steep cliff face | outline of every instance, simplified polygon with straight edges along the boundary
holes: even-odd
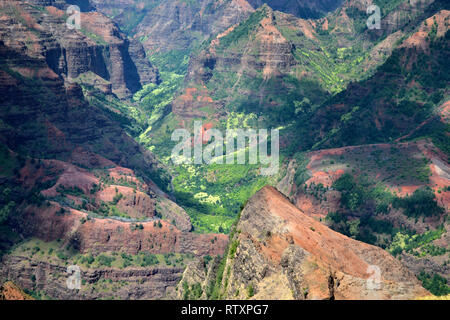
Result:
[[[273,95],[275,91],[287,93],[289,84],[285,83],[284,78],[297,63],[292,52],[294,46],[278,31],[275,14],[271,8],[265,5],[252,14],[250,18],[240,24],[232,26],[216,37],[201,51],[191,59],[185,81],[187,88],[183,94],[175,99],[173,105],[173,112],[183,118],[206,116],[211,113],[215,115],[225,115],[231,102],[238,109],[246,104],[260,112],[268,108],[276,108],[278,104],[275,100],[271,105],[267,105],[264,97]],[[188,99],[199,86],[203,86],[202,92],[197,99]]]
[[[432,127],[443,122],[440,114],[440,104],[444,102],[449,82],[446,71],[449,67],[445,60],[449,53],[448,39],[449,35],[448,22],[450,18],[449,10],[440,10],[434,15],[419,24],[418,28],[405,39],[389,59],[367,80],[355,83],[348,87],[344,94],[338,95],[329,101],[326,106],[317,110],[310,120],[311,128],[316,127],[315,132],[309,131],[314,138],[317,147],[323,148],[346,145],[355,145],[364,144],[368,142],[382,142],[392,140],[401,141],[412,137],[420,132],[433,131]],[[409,95],[407,91],[412,89],[426,92],[432,99],[424,99]],[[347,114],[350,118],[346,121],[342,122],[338,115]],[[329,134],[331,130],[335,130],[333,134]]]
[[[55,241],[59,239],[66,243],[76,242],[76,246],[81,253],[90,253],[97,255],[103,252],[122,252],[135,255],[142,252],[147,252],[155,254],[164,254],[175,253],[192,254],[197,256],[212,255],[217,255],[223,252],[227,242],[227,236],[220,234],[196,234],[185,231],[181,231],[167,221],[155,219],[149,219],[141,221],[128,222],[112,218],[98,218],[90,216],[82,211],[66,208],[65,214],[61,214],[61,206],[51,201],[50,208],[27,207],[23,215],[18,218],[18,229],[26,236],[39,238],[48,242]]]
[[[265,3],[275,10],[295,15],[296,16],[307,19],[310,18],[318,18],[322,16],[331,11],[335,10],[343,1],[341,0],[310,0],[306,1],[300,0],[293,1],[287,0],[250,0],[248,1],[253,7],[257,8],[261,6]]]
[[[5,283],[0,287],[0,300],[33,300],[32,297],[27,294],[19,287],[14,283],[10,281],[9,281]]]
[[[108,168],[86,170],[63,161],[37,159],[27,160],[25,166],[18,171],[17,176],[6,178],[2,176],[2,181],[13,189],[12,193],[21,192],[24,199],[18,202],[13,214],[9,217],[8,224],[25,239],[17,247],[1,257],[0,283],[11,279],[38,297],[57,299],[96,299],[105,298],[128,299],[163,299],[172,294],[181,277],[185,263],[195,257],[223,254],[228,238],[222,234],[195,234],[190,232],[192,227],[186,212],[170,200],[154,186],[148,185],[134,175],[132,170],[116,166],[110,161],[98,156],[92,156],[90,163],[83,155],[84,163],[102,165]],[[76,265],[81,268],[82,290],[75,291],[68,288],[66,282],[70,274],[66,273],[67,265]],[[40,241],[32,245],[33,251],[25,247],[29,241]],[[121,259],[112,265],[107,261]],[[29,198],[40,199],[37,203]],[[91,265],[96,258],[99,263]],[[79,160],[79,153],[73,156]],[[40,190],[39,195],[33,192]],[[36,255],[36,247],[40,253]]]
[[[4,58],[2,65],[4,80],[0,89],[2,93],[1,103],[5,106],[1,111],[1,117],[3,121],[1,140],[12,150],[22,154],[40,158],[54,158],[90,167],[103,167],[106,162],[98,160],[98,155],[120,165],[131,167],[145,176],[149,177],[162,169],[152,154],[142,148],[138,144],[99,109],[88,104],[84,99],[81,87],[77,84],[66,83],[46,63],[43,57],[36,58],[17,48],[8,46],[2,41],[0,49]],[[152,178],[159,179],[157,174]]]
[[[367,8],[377,0],[347,0],[338,10],[316,21],[297,17],[316,17],[334,8],[340,1],[213,0],[191,1],[94,0],[90,1],[34,0],[30,1],[3,1],[0,8],[0,153],[1,208],[12,213],[7,222],[28,241],[2,257],[0,283],[10,278],[26,289],[53,298],[76,299],[118,298],[123,299],[183,298],[270,299],[411,299],[428,294],[413,277],[424,269],[448,278],[449,206],[448,125],[448,57],[449,13],[441,0],[383,2],[381,30],[366,30]],[[182,51],[182,57],[192,54],[183,89],[171,104],[174,115],[162,120],[165,135],[176,126],[197,118],[208,119],[207,127],[219,125],[232,113],[266,120],[267,126],[288,128],[281,147],[296,141],[302,150],[344,147],[307,152],[305,162],[290,160],[285,178],[278,184],[299,210],[273,188],[264,188],[248,202],[229,244],[225,259],[205,257],[223,255],[229,238],[222,234],[193,234],[189,215],[162,190],[171,191],[170,178],[155,157],[132,139],[113,118],[119,114],[137,110],[115,110],[113,93],[124,101],[144,85],[160,83],[158,71],[147,61],[146,50],[157,55]],[[435,199],[441,208],[431,205],[437,215],[407,217],[402,210],[381,199],[366,198],[333,185],[338,179],[352,174],[373,179],[379,188],[363,185],[381,197],[385,196],[401,203],[416,191],[428,187],[425,200]],[[80,263],[85,284],[80,292],[68,291],[66,265]],[[67,30],[65,10],[72,3],[82,5],[81,30]],[[24,298],[16,287],[8,284],[0,291],[0,297]],[[102,90],[108,109],[94,103],[92,88]],[[0,233],[0,251],[14,241]],[[220,173],[208,171],[208,183],[220,178]],[[364,244],[349,237],[379,245],[387,250]],[[247,177],[234,183],[253,183]],[[401,257],[402,264],[388,253]],[[89,11],[95,7],[103,14]]]
[[[317,221],[305,215],[274,188],[267,186],[252,197],[242,212],[235,234],[230,240],[230,248],[222,270],[223,274],[219,286],[220,297],[231,299],[251,298],[256,299],[412,299],[429,294],[421,286],[413,274],[409,271],[397,260],[384,250],[352,239],[333,231]]]
[[[96,0],[91,2],[101,11],[109,14],[116,12],[114,19],[124,29],[142,41],[146,49],[152,52],[166,52],[172,50],[187,50],[207,39],[212,35],[225,30],[230,26],[244,20],[254,9],[244,0],[222,0],[218,1],[212,0],[192,1],[188,2],[176,0],[162,1],[150,1],[145,4],[138,1],[110,1]]]
[[[223,33],[219,34],[216,39],[211,42],[210,46],[191,62],[186,81],[195,80],[197,83],[202,81],[207,82],[209,78],[205,71],[223,71],[227,70],[232,72],[260,74],[261,72],[265,80],[272,76],[284,73],[295,65],[295,60],[292,54],[293,47],[283,36],[276,27],[277,23],[275,15],[270,7],[265,6],[253,15],[251,20],[242,25],[233,25]],[[233,36],[239,37],[239,30],[250,38],[243,37],[235,39]],[[245,47],[238,48],[235,43],[241,40]]]
[[[437,274],[449,280],[449,270],[447,258],[450,225],[448,219],[450,193],[446,188],[450,183],[448,156],[436,147],[429,138],[413,142],[365,145],[321,150],[306,154],[304,161],[296,160],[291,162],[287,174],[278,186],[302,212],[346,235],[381,247],[396,255],[408,269],[418,276],[423,270]],[[422,205],[428,201],[432,206],[414,216],[397,202],[420,196],[421,192],[426,192],[428,200],[422,199],[417,203]],[[350,177],[356,181],[355,185],[365,189],[358,193],[348,185],[344,188],[340,187],[339,183]],[[349,206],[348,197],[350,193],[364,195],[364,201],[357,200]],[[414,243],[413,238],[428,239]],[[406,239],[404,247],[398,239]],[[384,160],[390,165],[385,165]]]
[[[348,1],[328,16],[320,19],[308,20],[274,10],[265,4],[250,15],[248,19],[230,27],[204,42],[200,49],[191,56],[187,76],[185,80],[185,91],[173,103],[174,113],[184,118],[206,117],[215,118],[225,115],[231,110],[236,111],[251,112],[267,119],[269,124],[276,122],[286,123],[309,112],[297,107],[306,98],[309,103],[309,107],[322,105],[330,96],[343,90],[355,80],[370,77],[400,43],[402,39],[412,33],[423,21],[444,5],[430,1],[419,2],[402,2],[395,6],[383,6],[382,28],[378,30],[369,30],[365,24],[369,16],[366,11],[373,1]],[[189,100],[189,91],[202,88],[202,96],[209,99]]]
[[[110,298],[110,293],[90,291],[99,283],[111,280],[119,287],[128,280],[132,283],[119,290],[118,298],[162,298],[167,294],[166,289],[174,287],[182,273],[182,263],[170,261],[166,264],[154,260],[156,255],[169,257],[176,254],[185,257],[222,253],[227,241],[224,235],[202,235],[190,233],[192,226],[188,215],[160,189],[170,190],[170,177],[153,155],[135,142],[101,106],[92,104],[84,96],[90,93],[82,90],[86,84],[107,91],[109,86],[118,97],[125,98],[145,84],[158,82],[157,72],[148,62],[142,46],[137,41],[129,41],[107,17],[95,12],[81,13],[81,31],[66,29],[64,13],[67,3],[57,2],[34,2],[38,5],[57,5],[58,7],[39,7],[23,1],[7,1],[0,5],[0,91],[1,95],[0,128],[1,149],[11,167],[1,166],[2,191],[8,196],[0,198],[1,206],[8,205],[8,216],[1,218],[2,227],[6,225],[27,238],[39,239],[41,248],[53,241],[60,241],[53,250],[64,250],[75,245],[78,257],[85,255],[97,257],[107,252],[121,253],[126,257],[144,256],[151,260],[142,267],[142,261],[133,265],[139,269],[123,271],[117,266],[102,272],[89,270],[87,278],[95,278],[85,292],[75,296],[66,288],[64,276],[53,284],[47,284],[48,278],[65,269],[67,259],[59,258],[44,266],[36,256],[25,254],[15,259],[15,254],[3,256],[1,282],[12,278],[22,287],[35,292],[41,291],[53,298]],[[2,235],[1,252],[15,241]],[[42,275],[43,282],[36,286],[26,282],[31,278],[39,279]],[[89,83],[83,82],[87,78],[95,80]],[[130,267],[127,260],[124,268]]]
[[[145,84],[159,82],[157,71],[146,58],[141,45],[134,41],[130,42],[108,18],[96,12],[81,13],[80,21],[81,25],[81,30],[72,30],[66,27],[66,11],[51,6],[45,7],[34,7],[27,3],[19,1],[2,2],[1,10],[3,14],[0,30],[1,36],[7,46],[23,51],[35,57],[45,57],[45,61],[52,70],[69,82],[90,71],[107,81],[111,83],[113,92],[121,98],[126,98],[141,88]]]
[[[172,294],[182,275],[183,267],[156,267],[119,269],[109,268],[82,269],[81,276],[83,284],[79,290],[68,289],[66,282],[70,274],[66,272],[68,266],[55,264],[40,260],[35,260],[21,256],[12,256],[6,258],[0,273],[0,279],[12,279],[23,288],[36,292],[42,293],[42,298],[66,300],[93,300],[100,299],[141,300],[163,299]],[[29,295],[21,294],[22,290],[14,288],[7,282],[4,286],[3,292],[5,299],[17,300],[30,299]]]

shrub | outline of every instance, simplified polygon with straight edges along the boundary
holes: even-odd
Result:
[[[247,294],[248,298],[250,298],[254,296],[255,292],[254,293],[254,288],[252,284],[250,284],[247,288]]]
[[[229,252],[229,256],[232,260],[234,258],[237,248],[239,244],[239,240],[234,240],[231,245],[230,248]]]
[[[436,201],[434,192],[428,187],[424,187],[416,190],[412,195],[404,198],[398,198],[394,200],[393,206],[396,208],[403,208],[405,214],[409,217],[429,216],[436,215],[443,213],[444,209],[439,206]]]
[[[156,265],[160,262],[159,261],[156,256],[156,255],[148,253],[145,253],[142,258],[141,266],[144,267],[152,265]]]
[[[115,260],[113,257],[110,257],[106,255],[102,254],[100,254],[96,259],[99,265],[104,266],[111,267],[111,263]]]
[[[434,295],[438,296],[442,296],[450,294],[450,286],[447,285],[447,280],[443,277],[438,274],[431,275],[426,273],[422,270],[418,278],[422,283],[423,287],[428,290]]]
[[[123,194],[121,193],[117,193],[114,197],[111,203],[111,204],[115,205],[123,198]]]

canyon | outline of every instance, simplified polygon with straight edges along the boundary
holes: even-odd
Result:
[[[449,222],[448,214],[450,197],[448,73],[450,9],[444,0],[403,1],[353,0],[349,1],[217,0],[184,1],[180,0],[85,0],[7,0],[0,5],[0,300],[57,299],[155,299],[408,300],[450,295]],[[262,177],[263,167],[249,163],[226,165],[175,165],[169,160],[174,129],[191,129],[196,121],[202,121],[202,137],[210,129],[276,129],[280,131],[280,169],[275,176]],[[372,31],[365,26],[368,5],[381,5],[381,29]],[[68,266],[80,266],[82,289],[70,290],[67,286]],[[67,28],[68,6],[79,5],[81,28]]]
[[[277,299],[359,299],[412,299],[429,295],[410,272],[399,262],[382,249],[353,240],[331,230],[319,222],[307,216],[297,208],[284,196],[272,187],[265,187],[252,197],[242,212],[234,236],[230,239],[232,246],[225,261],[222,280],[219,284],[220,298],[241,300],[246,298],[266,300]],[[188,287],[197,279],[190,274],[194,271],[187,269],[182,281],[186,281]],[[181,285],[177,293],[184,295]],[[375,269],[379,272],[374,276]]]

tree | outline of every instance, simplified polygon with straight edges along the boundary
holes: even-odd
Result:
[[[10,214],[15,206],[16,205],[14,201],[10,201],[9,203],[2,208],[0,210],[0,224],[2,224],[7,221],[8,218]]]
[[[311,110],[311,103],[309,99],[304,97],[302,101],[294,101],[295,113],[296,115],[300,115],[309,113]]]

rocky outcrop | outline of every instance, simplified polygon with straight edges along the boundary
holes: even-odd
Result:
[[[140,85],[142,86],[146,84],[153,83],[157,84],[161,82],[157,69],[151,65],[147,56],[146,55],[143,45],[137,39],[132,39],[129,44],[129,48],[128,48],[131,59],[135,65],[139,76]],[[126,71],[128,72],[128,68]]]
[[[15,219],[15,224],[22,234],[38,238],[48,242],[59,239],[67,243],[75,240],[80,251],[85,253],[90,252],[95,253],[120,251],[135,255],[140,252],[161,253],[189,253],[198,256],[222,254],[226,246],[228,236],[221,234],[199,234],[182,231],[166,221],[156,219],[146,220],[141,222],[137,221],[126,222],[119,219],[90,217],[87,213],[73,209],[66,208],[62,215],[61,206],[56,203],[51,202],[49,207],[45,206],[41,208],[31,206],[25,209],[23,214]]]
[[[425,257],[419,257],[403,252],[400,257],[403,264],[410,270],[417,275],[424,271],[430,274],[438,274],[450,281],[450,267],[446,261],[446,256],[435,257],[431,256]],[[450,238],[447,233],[446,237]]]
[[[32,297],[27,294],[18,286],[14,283],[10,281],[8,281],[3,284],[0,288],[0,300],[34,300]]]
[[[0,116],[5,125],[1,130],[1,141],[11,149],[36,158],[50,158],[73,162],[78,165],[93,168],[103,168],[114,164],[132,168],[140,174],[148,178],[147,182],[154,178],[161,182],[168,178],[159,179],[164,176],[163,167],[158,164],[153,155],[140,146],[100,109],[90,105],[84,100],[82,89],[78,84],[64,82],[63,78],[58,76],[47,64],[44,58],[26,51],[25,47],[8,46],[5,42],[0,42],[0,52],[5,59],[2,62],[4,78],[0,91],[2,95],[0,99],[5,108],[0,111]],[[154,186],[155,192],[160,192],[158,187]],[[21,105],[18,109],[11,107]],[[160,187],[164,188],[163,184],[159,183]]]
[[[108,17],[96,12],[80,13],[81,30],[66,28],[65,11],[52,6],[38,8],[21,1],[9,1],[2,4],[5,13],[0,23],[0,34],[8,47],[18,49],[37,58],[45,57],[45,61],[52,70],[69,82],[73,81],[83,74],[91,72],[111,83],[113,92],[122,99],[130,96],[145,84],[159,82],[158,73],[146,58],[142,45],[135,41],[129,41],[126,37]],[[26,25],[19,24],[20,20],[26,20]]]
[[[280,79],[286,74],[297,64],[292,53],[294,47],[280,32],[277,28],[277,17],[270,7],[265,5],[254,13],[245,23],[233,26],[216,36],[206,48],[191,58],[185,80],[186,88],[182,94],[173,101],[172,111],[181,118],[188,118],[204,116],[200,110],[206,108],[218,115],[226,114],[226,105],[238,91],[241,96],[248,97],[250,101],[261,100],[264,93],[263,84],[258,92],[248,88],[246,81],[262,82],[271,79]],[[212,89],[209,93],[206,87],[216,86],[219,78],[226,79],[226,86],[221,81],[221,87],[216,89],[225,91],[220,95],[224,98],[217,100],[213,99]],[[199,86],[204,86],[199,92],[195,92]],[[260,108],[270,108],[271,106],[264,105]],[[190,98],[194,92],[196,99]],[[231,80],[231,74],[236,77]]]
[[[157,4],[151,4],[145,5],[138,1],[129,0],[117,1],[109,1],[95,0],[91,2],[101,12],[109,13],[116,12],[114,20],[124,28],[129,29],[136,39],[141,39],[146,49],[152,52],[167,52],[174,49],[186,51],[217,33],[222,32],[232,25],[244,20],[254,9],[244,0],[224,0],[216,1],[210,0],[192,1],[188,2],[176,0],[163,1]],[[130,10],[134,11],[137,15],[129,15]]]
[[[344,1],[340,0],[309,0],[305,1],[275,0],[247,0],[253,7],[257,8],[265,4],[269,5],[272,9],[283,12],[295,15],[302,18],[317,18],[324,15],[329,12],[334,10]]]
[[[183,268],[175,267],[156,267],[119,269],[107,268],[90,269],[81,267],[81,289],[77,290],[69,289],[66,282],[71,274],[67,273],[67,266],[59,265],[20,256],[8,256],[3,258],[0,274],[0,279],[12,279],[23,288],[39,292],[45,292],[45,296],[53,299],[72,300],[117,299],[123,300],[150,299],[163,299],[173,292],[182,275]],[[9,294],[10,290],[3,292],[6,298],[13,299],[20,299],[20,296]]]
[[[229,299],[237,298],[268,299],[413,299],[428,294],[411,272],[387,252],[381,249],[349,238],[333,231],[317,221],[305,215],[273,187],[265,187],[249,200],[241,215],[234,237],[230,239],[230,246],[223,274],[223,297]]]
[[[296,64],[292,53],[293,47],[280,32],[276,27],[277,23],[275,14],[271,8],[267,6],[263,6],[253,16],[255,21],[251,24],[241,28],[249,28],[240,32],[248,32],[249,39],[237,39],[234,41],[243,40],[246,48],[236,48],[226,40],[227,36],[232,37],[237,36],[239,25],[232,26],[223,33],[220,34],[212,41],[207,49],[194,58],[189,67],[187,81],[193,80],[199,82],[209,80],[208,77],[196,75],[196,73],[209,69],[218,72],[232,69],[241,73],[245,70],[254,73],[262,72],[264,77],[268,78],[273,75],[285,72]]]
[[[206,300],[211,297],[211,289],[213,288],[221,261],[221,256],[216,256],[211,259],[211,261],[207,261],[204,259],[198,259],[193,261],[188,264],[184,271],[181,279],[176,288],[174,295],[169,296],[170,299],[185,300]]]

